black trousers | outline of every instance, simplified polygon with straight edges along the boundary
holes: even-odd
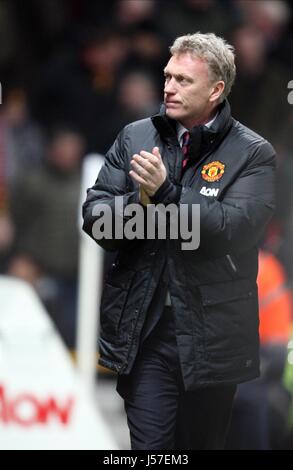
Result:
[[[166,307],[161,319],[154,330],[144,342],[142,346],[130,375],[118,377],[117,391],[124,399],[125,408],[130,432],[131,446],[132,450],[166,450],[173,449],[197,450],[202,449],[211,450],[224,448],[226,434],[229,424],[233,400],[236,390],[236,385],[213,387],[192,391],[185,391],[181,372],[171,308]]]

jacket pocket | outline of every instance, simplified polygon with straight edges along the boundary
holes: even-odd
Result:
[[[118,339],[121,320],[124,312],[130,295],[131,286],[136,272],[127,270],[122,273],[115,272],[115,274],[111,275],[104,287],[101,300],[100,313],[100,318],[101,332],[102,336]]]
[[[256,283],[249,279],[241,279],[232,281],[219,283],[210,285],[202,285],[198,287],[200,292],[203,308],[203,319],[206,350],[206,354],[215,355],[221,354],[228,357],[232,351],[243,351],[243,355],[248,352],[257,348],[258,340],[258,308],[257,287]]]
[[[239,279],[228,282],[222,282],[214,284],[204,285],[198,286],[201,296],[203,306],[217,305],[218,304],[229,302],[240,299],[250,298],[254,297],[257,293],[257,285],[252,281],[248,279]]]

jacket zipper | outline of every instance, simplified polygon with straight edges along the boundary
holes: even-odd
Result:
[[[229,254],[227,254],[226,257],[228,260],[231,267],[236,274],[238,271],[238,270],[234,262]]]

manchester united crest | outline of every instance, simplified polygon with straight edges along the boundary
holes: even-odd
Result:
[[[222,163],[218,161],[215,161],[203,166],[203,168],[201,172],[202,176],[203,179],[209,182],[214,182],[219,180],[223,176],[225,169],[225,164]]]

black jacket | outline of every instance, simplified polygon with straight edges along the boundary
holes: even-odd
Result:
[[[140,335],[148,309],[166,262],[169,275],[169,288],[175,313],[176,333],[185,387],[189,389],[223,383],[238,383],[256,377],[259,372],[258,305],[256,280],[258,267],[258,246],[274,208],[274,190],[275,152],[271,145],[261,137],[232,118],[229,105],[226,100],[220,107],[218,116],[210,129],[202,126],[191,131],[191,156],[188,167],[182,177],[182,154],[175,129],[176,124],[162,113],[153,117],[132,123],[125,127],[106,156],[105,163],[94,186],[89,191],[83,208],[84,220],[84,230],[93,237],[92,229],[97,217],[91,213],[96,203],[104,203],[113,210],[116,196],[123,196],[123,204],[138,202],[138,187],[128,175],[132,154],[158,146],[168,173],[168,178],[153,198],[153,202],[185,204],[190,208],[192,204],[200,204],[200,247],[196,250],[181,250],[182,240],[150,240],[102,239],[97,242],[107,250],[118,250],[117,260],[108,277],[103,293],[101,306],[100,364],[126,375],[131,369],[139,347]]]

